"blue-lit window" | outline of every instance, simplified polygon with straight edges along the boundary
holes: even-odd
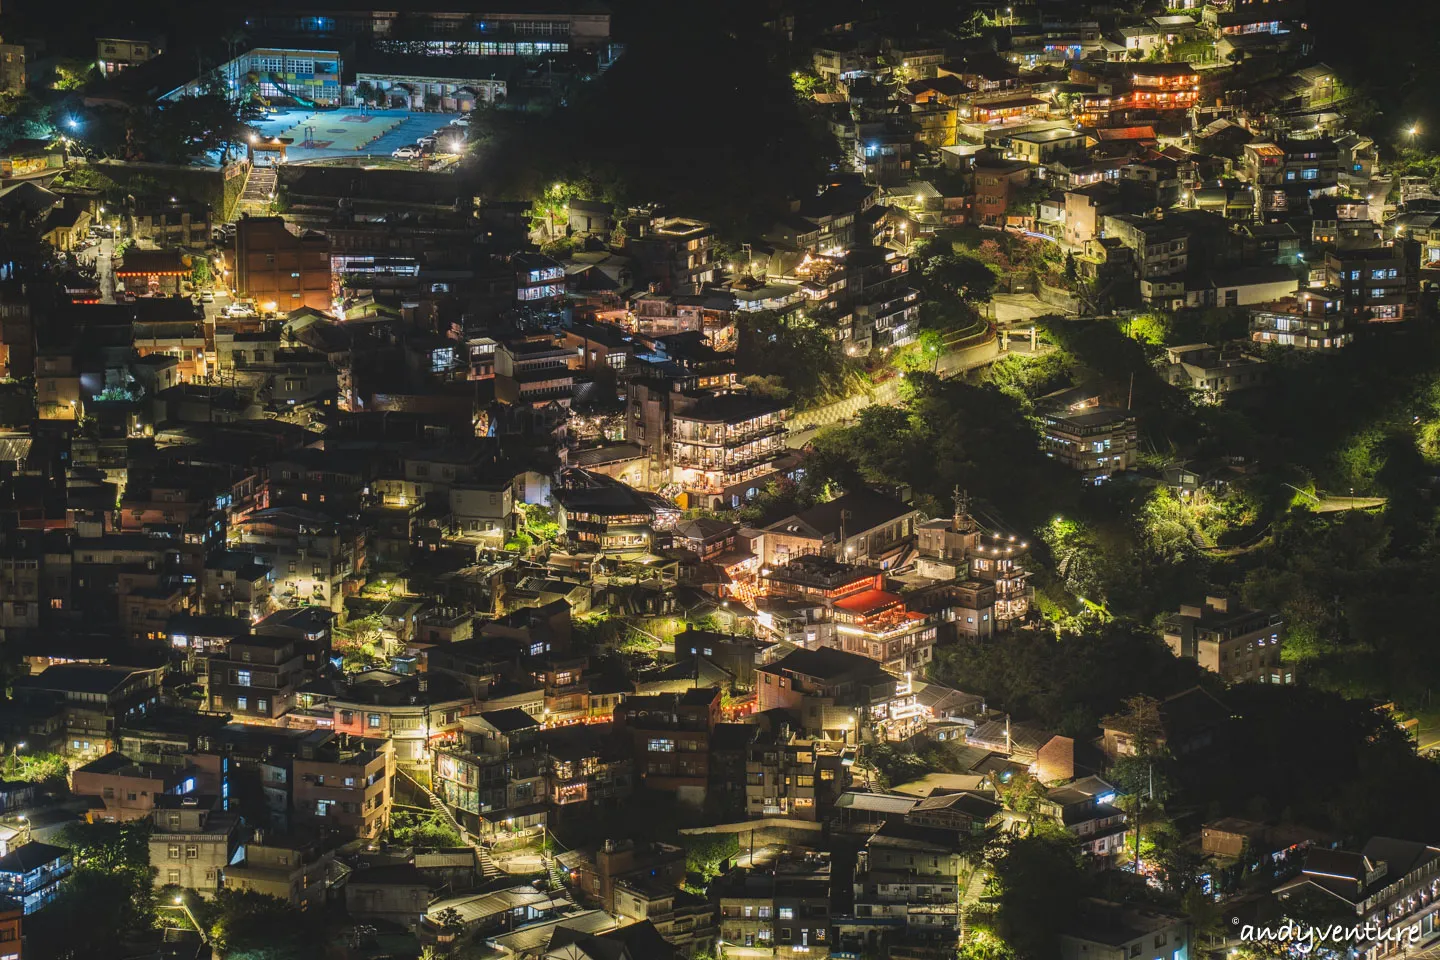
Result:
[[[1318,179],[1318,174],[1319,172],[1317,168],[1307,168],[1302,171],[1302,179],[1307,180],[1314,180]]]

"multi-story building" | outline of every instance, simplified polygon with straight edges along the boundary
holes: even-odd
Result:
[[[636,885],[654,884],[674,888],[682,882],[686,874],[684,850],[680,847],[658,842],[639,842],[629,838],[621,840],[606,839],[591,861],[582,860],[575,871],[576,885],[581,892],[596,901],[606,911],[618,912],[617,902],[620,898],[619,883],[630,883],[633,890]]]
[[[1203,11],[1203,23],[1214,28],[1224,37],[1264,34],[1274,35],[1289,33],[1302,30],[1306,12],[1304,0],[1276,0],[1272,3],[1261,0],[1236,0],[1225,7],[1205,7]]]
[[[1116,238],[1133,252],[1140,283],[1141,298],[1156,306],[1170,306],[1183,303],[1185,291],[1185,275],[1188,269],[1190,240],[1189,231],[1175,219],[1162,216],[1145,217],[1128,214],[1106,215],[1103,222],[1103,236]]]
[[[803,734],[845,741],[866,736],[903,739],[922,729],[924,709],[919,705],[910,680],[898,678],[867,657],[830,648],[815,650],[795,650],[779,660],[757,668],[757,711],[781,708],[800,713]]]
[[[245,217],[238,222],[236,232],[235,261],[236,292],[241,296],[253,299],[265,310],[287,312],[306,307],[325,312],[329,311],[332,301],[331,247],[328,237],[315,232],[293,233],[282,217]]]
[[[627,751],[608,736],[596,734],[596,728],[580,726],[546,731],[544,740],[549,762],[548,783],[548,799],[551,806],[563,808],[575,804],[591,803],[606,804],[621,802],[633,793],[633,762]]]
[[[1199,98],[1199,75],[1189,63],[1140,63],[1126,66],[1125,71],[1130,74],[1130,89],[1112,101],[1111,111],[1125,109],[1149,112],[1188,109],[1195,105]]]
[[[1164,371],[1171,384],[1189,388],[1201,399],[1208,402],[1221,402],[1235,394],[1263,386],[1269,379],[1269,363],[1244,350],[1228,346],[1214,347],[1209,344],[1192,344],[1167,348],[1166,355],[1169,362]]]
[[[254,31],[281,35],[363,37],[383,42],[395,36],[403,27],[431,40],[419,47],[429,56],[541,56],[575,49],[604,47],[610,40],[610,13],[602,8],[567,11],[536,4],[486,11],[457,5],[431,7],[407,20],[391,9],[373,9],[358,5],[340,9],[325,5],[288,5],[276,3],[247,11],[248,24]],[[400,52],[410,53],[418,47],[407,34],[396,39]],[[485,41],[465,40],[465,36],[485,37]]]
[[[211,227],[211,212],[208,204],[200,201],[181,201],[175,198],[161,200],[138,200],[125,213],[131,237],[151,241],[161,246],[203,247],[210,241]]]
[[[1412,318],[1416,313],[1416,279],[1411,269],[1403,245],[1398,244],[1391,246],[1326,252],[1325,277],[1327,287],[1339,289],[1344,319],[1354,321],[1389,322]]]
[[[1262,220],[1272,220],[1292,213],[1309,211],[1308,200],[1335,191],[1340,171],[1340,152],[1333,141],[1327,138],[1317,137],[1312,139],[1264,141],[1247,144],[1244,148],[1244,170],[1255,190],[1256,214]]]
[[[1032,165],[1022,160],[988,160],[975,163],[975,198],[973,204],[974,219],[983,224],[998,224],[1003,222],[1009,208],[1010,200],[1018,190],[1030,183],[1033,171]]]
[[[778,461],[787,454],[785,419],[789,410],[783,402],[736,393],[697,397],[694,402],[678,405],[672,415],[670,453],[673,482],[700,504],[734,506],[755,496],[767,477],[776,473]]]
[[[1184,917],[1149,909],[1094,899],[1081,900],[1074,925],[1061,932],[1059,939],[1059,958],[1064,960],[1191,960],[1189,921]]]
[[[31,377],[35,375],[36,339],[32,306],[28,297],[14,288],[0,291],[0,372],[12,379]],[[0,44],[0,64],[4,63],[5,45]]]
[[[178,886],[196,891],[206,898],[212,897],[222,887],[225,868],[231,863],[240,841],[240,823],[236,814],[220,810],[218,797],[188,794],[182,796],[164,795],[156,799],[152,819],[155,826],[149,838],[150,863],[155,872],[155,887]]]
[[[1285,631],[1284,619],[1277,614],[1243,608],[1230,598],[1207,596],[1202,604],[1182,604],[1179,613],[1166,618],[1163,629],[1163,637],[1174,655],[1194,660],[1205,669],[1218,674],[1228,682],[1293,683],[1293,673],[1290,665],[1282,663],[1281,652]]]
[[[0,42],[0,92],[16,97],[24,93],[27,85],[26,52],[24,44],[11,44]]]
[[[437,739],[459,734],[462,718],[477,712],[477,706],[468,686],[452,676],[437,672],[406,675],[384,670],[372,670],[354,676],[343,691],[324,704],[323,710],[335,732],[358,737],[388,738],[394,748],[395,762],[410,771],[431,766],[431,744]]]
[[[547,757],[540,737],[541,723],[522,709],[512,708],[481,713],[464,719],[454,741],[435,750],[433,776],[437,792],[466,830],[489,845],[524,842],[543,832],[546,826],[545,803],[547,796]]]
[[[956,833],[942,828],[928,827],[891,819],[872,835],[858,855],[854,879],[854,922],[842,924],[839,931],[844,948],[882,947],[880,936],[885,936],[888,946],[916,948],[937,947],[943,942],[953,943],[959,926],[959,883],[968,866],[964,858],[955,851]]]
[[[884,587],[885,580],[880,570],[868,566],[843,563],[818,554],[800,554],[776,568],[762,567],[758,584],[759,634],[764,638],[807,649],[837,646],[833,604],[841,599]]]
[[[1125,813],[1115,805],[1117,792],[1114,786],[1096,776],[1089,776],[1050,788],[1039,805],[1039,810],[1072,833],[1083,851],[1092,856],[1103,859],[1123,852],[1126,848],[1127,829]]]
[[[717,688],[695,688],[684,693],[629,697],[616,707],[614,715],[615,730],[632,739],[636,761],[636,774],[649,789],[675,793],[678,800],[696,805],[703,804],[709,781],[710,739],[720,715],[721,690]]]
[[[109,820],[124,821],[149,818],[159,797],[168,795],[179,796],[196,792],[205,780],[214,780],[192,766],[148,765],[134,762],[119,752],[113,752],[75,769],[72,775],[72,791],[77,795],[100,799],[103,806],[100,815]],[[219,786],[213,783],[204,783],[209,787]]]
[[[1321,289],[1301,289],[1293,296],[1251,308],[1249,314],[1250,337],[1253,342],[1305,349],[1337,349],[1351,342],[1353,334],[1348,331],[1343,305],[1342,289],[1326,287]]]
[[[96,37],[96,64],[101,74],[112,75],[153,59],[163,54],[166,44],[163,36],[148,34],[120,34],[120,35]]]
[[[1301,875],[1274,889],[1282,904],[1313,894],[1327,903],[1334,902],[1348,914],[1353,913],[1356,923],[1375,929],[1370,939],[1355,944],[1356,953],[1364,960],[1378,960],[1382,957],[1402,955],[1407,948],[1423,949],[1436,938],[1440,890],[1440,847],[1413,841],[1379,836],[1371,838],[1360,851],[1312,848],[1306,853]],[[1411,940],[1407,932],[1415,927],[1421,931],[1419,940]]]
[[[271,605],[271,587],[273,572],[270,566],[252,553],[233,551],[223,551],[212,555],[206,561],[201,583],[203,604],[207,613],[235,617],[256,623],[269,613]]]
[[[926,614],[909,610],[901,596],[882,590],[868,590],[833,602],[833,613],[837,643],[841,649],[878,661],[888,671],[897,675],[921,675],[932,658],[937,633],[937,627]]]
[[[39,910],[58,896],[63,879],[70,874],[73,866],[70,849],[33,841],[14,847],[0,859],[0,894],[20,904],[23,914],[27,916]],[[16,944],[0,942],[0,953],[7,953],[6,948]],[[15,955],[20,956],[17,948]]]
[[[328,837],[374,840],[389,828],[392,807],[395,770],[395,753],[392,741],[385,739],[336,735],[317,730],[302,741],[300,751],[291,764],[293,820],[296,829]]]
[[[826,821],[834,802],[848,785],[848,766],[842,763],[842,746],[834,741],[798,738],[784,729],[777,732],[763,734],[748,746],[745,787],[746,813],[751,819],[778,816],[814,822]]]
[[[648,552],[653,539],[654,510],[645,499],[627,485],[599,474],[577,469],[564,471],[560,486],[554,489],[554,496],[560,507],[560,531],[573,548],[604,554],[640,554]]]
[[[895,564],[912,541],[919,512],[908,504],[881,493],[860,489],[771,524],[764,529],[759,551],[763,567],[781,567],[797,556],[815,554],[846,563],[870,564],[885,570]]]
[[[626,253],[634,260],[636,281],[655,283],[661,292],[696,293],[715,278],[714,231],[711,225],[702,221],[682,217],[660,216],[649,210],[632,211],[621,221],[626,235]]]
[[[518,254],[511,258],[511,265],[515,273],[516,301],[520,307],[547,307],[556,305],[565,295],[567,286],[564,267],[551,257],[537,254]]]
[[[1407,241],[1418,247],[1418,262],[1424,269],[1435,269],[1440,263],[1440,212],[1425,210],[1405,212],[1387,220],[1384,227],[1385,237],[1400,241]],[[1356,246],[1373,246],[1379,240],[1367,233],[1365,238],[1376,242],[1355,243]],[[0,317],[4,316],[4,308],[0,305]],[[1364,222],[1373,226],[1373,220]]]
[[[1047,455],[1082,474],[1086,482],[1098,484],[1108,479],[1112,474],[1133,468],[1138,450],[1138,433],[1134,413],[1120,408],[1098,405],[1078,410],[1064,409],[1044,414],[1044,448]]]
[[[339,613],[343,599],[340,586],[346,577],[360,569],[364,562],[364,538],[324,514],[296,508],[273,507],[251,513],[231,527],[239,534],[233,545],[239,550],[252,552],[268,561],[273,574],[272,595],[281,605],[289,606],[304,602],[316,604]]]
[[[977,620],[959,627],[961,633],[974,636],[989,635],[990,629],[1003,632],[1019,624],[1029,615],[1033,589],[1029,584],[1028,542],[1011,535],[985,533],[971,514],[968,497],[957,493],[954,514],[949,518],[938,518],[917,526],[919,556],[916,569],[921,575],[941,580],[955,580],[975,594],[988,589],[990,604],[972,603],[967,609],[982,616],[993,616],[993,620]]]
[[[64,740],[60,750],[68,756],[87,759],[102,756],[116,748],[116,732],[121,724],[144,715],[158,705],[163,669],[140,669],[120,666],[79,663],[64,663],[51,666],[40,674],[24,678],[16,684],[16,698],[57,698],[64,703]]]
[[[210,705],[212,710],[230,712],[241,722],[273,723],[294,708],[296,690],[303,679],[303,657],[290,639],[268,636],[250,636],[231,641],[223,654],[210,657],[208,668]]]
[[[722,957],[750,960],[804,960],[831,956],[831,866],[828,854],[816,853],[801,857],[783,856],[769,870],[739,870],[717,883]]]
[[[24,912],[23,905],[15,905],[0,909],[0,960],[20,960],[23,941],[23,920]]]
[[[303,911],[324,905],[334,855],[312,842],[269,837],[245,843],[243,859],[227,867],[223,875],[224,885],[227,889],[253,892],[278,898]]]

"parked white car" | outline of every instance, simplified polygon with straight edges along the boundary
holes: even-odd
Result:
[[[421,155],[421,151],[418,146],[408,145],[395,149],[391,156],[396,159],[418,159]]]

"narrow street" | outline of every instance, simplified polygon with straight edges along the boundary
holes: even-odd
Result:
[[[82,265],[95,265],[97,284],[100,290],[102,303],[115,303],[115,283],[113,258],[114,242],[111,238],[100,239],[97,245],[78,254],[78,258]]]
[[[796,414],[790,421],[791,429],[786,442],[793,450],[803,447],[821,428],[846,422],[858,416],[863,409],[876,404],[893,406],[898,404],[903,377],[895,376],[865,393],[860,393],[832,403]],[[943,378],[952,378],[992,363],[1004,355],[999,346],[998,338],[992,338],[984,342],[941,355],[935,371]]]

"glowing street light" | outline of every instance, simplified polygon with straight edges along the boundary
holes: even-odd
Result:
[[[195,928],[201,939],[202,943],[209,944],[209,939],[205,930],[198,920],[191,911],[182,896],[176,896],[173,900],[173,906],[182,910]]]

